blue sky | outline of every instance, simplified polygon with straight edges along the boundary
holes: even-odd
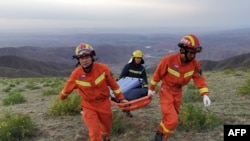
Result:
[[[82,29],[81,32],[161,32],[202,31],[209,31],[229,29],[240,28],[250,28],[250,22],[249,10],[250,0],[169,0],[0,0],[0,31],[35,31],[39,32],[50,31],[55,31],[65,29],[69,31]]]

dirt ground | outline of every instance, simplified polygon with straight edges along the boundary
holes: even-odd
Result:
[[[223,119],[223,123],[211,131],[205,132],[185,132],[181,131],[177,128],[170,140],[171,141],[223,141],[223,124],[250,124],[250,95],[240,95],[235,93],[235,89],[243,84],[246,79],[249,79],[248,72],[238,71],[234,73],[226,74],[222,71],[220,72],[209,72],[205,73],[210,91],[210,97],[212,101],[212,104],[209,108]],[[31,141],[88,141],[88,132],[85,125],[82,120],[80,112],[79,110],[79,115],[71,116],[61,116],[55,117],[48,115],[48,110],[52,105],[57,95],[43,96],[42,89],[31,90],[27,90],[23,93],[27,101],[22,104],[18,104],[10,106],[4,106],[1,100],[9,94],[0,90],[0,110],[10,109],[16,113],[21,113],[30,115],[32,119],[36,124],[35,136],[28,140]],[[154,95],[152,102],[146,107],[133,111],[132,110],[133,118],[126,117],[125,122],[130,125],[130,129],[121,135],[111,135],[111,141],[152,141],[158,124],[161,118],[160,108],[158,102],[158,95]],[[119,114],[124,114],[121,110],[114,106],[112,106],[113,111]],[[13,83],[15,80],[4,79],[0,80]],[[6,87],[6,83],[0,83],[1,89]],[[26,82],[19,84],[20,88]],[[203,104],[201,99],[201,104]]]

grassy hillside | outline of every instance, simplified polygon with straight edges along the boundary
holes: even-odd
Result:
[[[66,78],[6,78],[1,78],[0,83],[0,111],[10,110],[14,113],[21,113],[30,115],[36,126],[35,131],[35,136],[27,140],[34,141],[73,141],[88,140],[88,134],[86,127],[82,121],[80,113],[73,116],[59,116],[55,117],[48,114],[48,110],[53,104],[65,82]],[[250,86],[244,86],[245,82],[249,77],[250,70],[226,70],[224,71],[214,71],[204,72],[211,93],[210,96],[212,103],[208,109],[221,118],[222,122],[217,127],[212,130],[199,132],[197,131],[183,131],[178,127],[171,138],[171,141],[201,141],[205,140],[214,141],[223,141],[223,124],[250,124],[250,94],[245,95],[235,92],[238,88],[243,86],[249,88]],[[131,112],[135,116],[132,118],[125,117],[121,111],[121,110],[114,106],[112,108],[114,112],[114,116],[124,116],[124,122],[130,128],[126,132],[119,135],[112,135],[112,141],[150,141],[153,139],[156,129],[158,123],[161,118],[160,108],[158,102],[158,95],[155,95],[149,106]],[[26,100],[24,103],[7,106],[3,104],[3,100],[13,91],[20,91]],[[199,102],[191,104],[202,106],[202,97]],[[184,94],[185,96],[188,87],[186,85]],[[186,100],[184,104],[188,103]],[[77,95],[75,92],[73,95]]]

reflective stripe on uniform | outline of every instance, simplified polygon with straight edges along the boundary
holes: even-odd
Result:
[[[203,88],[199,89],[200,94],[204,93],[208,93],[208,88]]]
[[[129,72],[136,74],[142,74],[142,72],[141,71],[137,71],[130,69],[129,68]]]
[[[120,88],[112,91],[116,94],[120,94],[121,93],[121,89]]]
[[[87,87],[91,87],[91,83],[89,82],[77,80],[75,80],[76,84]],[[95,82],[95,85],[97,85],[102,81],[105,79],[105,72],[103,73],[98,77],[97,78],[94,82]]]
[[[74,81],[76,82],[76,84],[87,87],[90,87],[92,85],[88,82],[81,81],[79,80]]]
[[[184,78],[191,76],[194,74],[194,71],[190,71],[184,74]]]
[[[101,81],[105,79],[105,72],[104,72],[95,80],[95,84],[98,85]]]
[[[180,73],[176,71],[171,68],[168,68],[167,71],[171,74],[177,77],[180,77]],[[184,75],[184,78],[191,76],[194,74],[194,71],[188,71],[190,72],[186,72]]]
[[[152,79],[151,79],[150,83],[155,86],[157,83],[157,82]]]
[[[65,94],[63,90],[61,92],[62,95],[67,96],[69,94]]]
[[[162,121],[161,121],[160,125],[162,128],[164,133],[174,134],[173,133],[173,131],[166,128]]]
[[[180,77],[180,73],[176,71],[171,68],[168,67],[167,71],[171,74],[177,77]]]

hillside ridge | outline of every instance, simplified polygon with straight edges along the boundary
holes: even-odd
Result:
[[[59,63],[46,61],[46,62],[39,61],[28,59],[23,57],[13,56],[9,55],[11,56],[0,56],[0,70],[1,72],[0,77],[58,77],[56,76],[64,77],[68,76],[73,68],[73,63],[70,67],[65,65],[65,66]],[[232,57],[220,61],[200,60],[203,70],[206,71],[232,69],[241,69],[250,68],[250,53],[245,53],[247,54],[244,54]],[[157,65],[155,65],[150,67],[148,65],[147,70],[147,72],[152,74],[156,66]],[[112,67],[114,65],[110,64],[108,64]]]

